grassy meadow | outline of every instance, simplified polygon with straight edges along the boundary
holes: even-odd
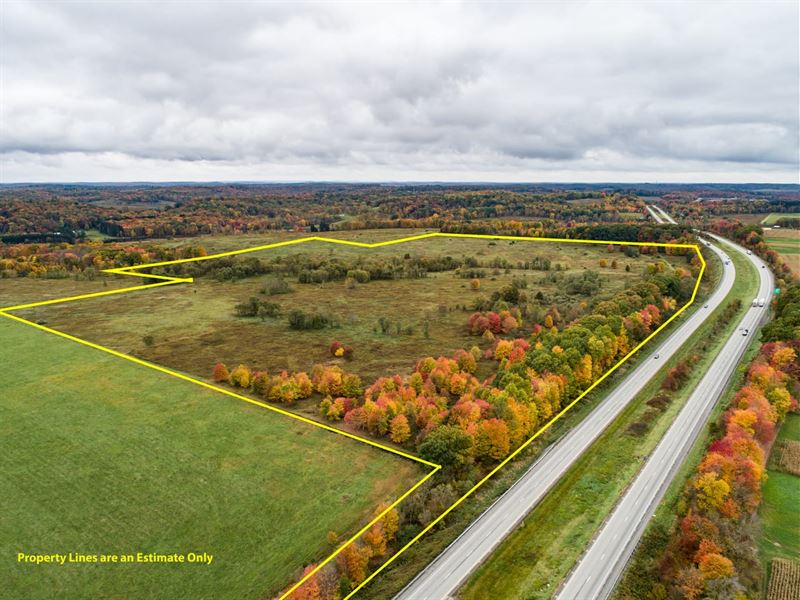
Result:
[[[761,220],[761,224],[766,225],[772,225],[780,219],[785,218],[800,218],[800,213],[770,213]]]
[[[800,514],[797,507],[797,500],[800,496],[800,477],[780,470],[777,464],[777,452],[782,442],[789,441],[800,442],[800,414],[789,414],[781,427],[768,464],[767,477],[763,487],[763,500],[759,513],[761,523],[760,556],[765,568],[773,558],[785,558],[800,562]]]
[[[351,533],[368,521],[377,504],[395,499],[424,474],[416,464],[393,455],[4,318],[0,317],[0,354],[4,367],[0,372],[0,572],[3,594],[15,598],[269,598],[300,574],[303,565],[321,559],[334,549],[326,540],[327,532]],[[17,552],[38,553],[172,553],[205,552],[214,556],[212,564],[121,564],[43,565],[17,564]]]
[[[315,256],[476,256],[481,262],[501,257],[515,264],[544,256],[563,267],[554,280],[547,281],[548,272],[522,269],[488,270],[479,291],[470,290],[469,282],[452,271],[431,273],[426,278],[371,281],[348,289],[342,280],[312,285],[289,279],[292,292],[273,296],[261,294],[266,276],[221,282],[201,276],[193,284],[171,286],[66,305],[51,306],[23,311],[21,315],[130,354],[206,378],[215,362],[221,361],[231,366],[242,362],[272,372],[283,370],[308,370],[316,363],[337,363],[368,381],[386,374],[409,372],[418,358],[427,355],[451,354],[454,350],[480,344],[480,338],[470,336],[466,326],[470,305],[478,296],[489,296],[519,277],[528,280],[528,297],[542,292],[541,307],[558,306],[563,315],[570,306],[605,297],[639,281],[652,257],[629,258],[620,253],[608,254],[604,245],[439,238],[373,249],[366,249],[315,242],[252,253],[259,257],[305,253]],[[331,315],[338,323],[337,327],[308,331],[292,331],[283,317],[265,319],[235,317],[234,306],[252,297],[277,303],[284,315],[294,308]],[[602,290],[594,297],[569,296],[563,289],[564,279],[589,269],[600,272]],[[364,231],[341,236],[366,241],[396,238],[409,232]],[[328,348],[334,339],[354,347],[353,361],[331,358]],[[274,236],[239,236],[239,247],[254,246],[281,239]],[[231,248],[227,237],[203,239],[204,246],[214,252]],[[618,260],[617,268],[600,267],[600,260]],[[378,323],[382,317],[390,322],[389,332],[383,334]],[[676,264],[685,264],[683,257],[665,257]]]

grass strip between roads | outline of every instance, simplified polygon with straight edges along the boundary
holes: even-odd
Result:
[[[758,289],[758,274],[749,261],[737,252],[727,247],[737,269],[737,278],[727,297],[711,316],[664,366],[602,435],[526,518],[518,529],[509,536],[473,576],[461,591],[460,597],[469,600],[491,597],[516,598],[549,598],[586,548],[597,529],[609,514],[648,456],[656,446],[746,311]],[[693,354],[700,355],[685,383],[672,396],[670,404],[656,416],[647,403],[658,391],[669,369]],[[715,324],[727,304],[737,298],[742,299],[742,308],[713,340],[708,339]],[[649,428],[638,436],[628,428],[643,424]]]
[[[757,335],[753,337],[741,361],[719,401],[713,408],[708,420],[707,427],[702,430],[669,486],[644,532],[640,543],[631,558],[612,596],[616,600],[631,598],[629,590],[637,588],[637,580],[643,577],[646,581],[650,582],[650,569],[661,557],[666,547],[670,530],[675,520],[685,484],[692,475],[705,455],[708,446],[716,432],[720,416],[728,408],[733,397],[744,381],[748,365],[755,357],[761,345]]]
[[[652,567],[659,561],[666,547],[670,531],[674,523],[685,484],[695,471],[706,452],[708,446],[716,432],[720,416],[729,406],[735,394],[743,384],[749,363],[755,358],[761,346],[758,335],[753,335],[744,355],[721,397],[713,409],[708,421],[708,425],[698,437],[658,506],[643,535],[642,540],[631,558],[621,579],[612,596],[615,600],[623,600],[631,597],[630,591],[642,588],[638,584],[639,577],[649,581]],[[732,256],[738,269],[740,255],[727,246],[726,251]]]

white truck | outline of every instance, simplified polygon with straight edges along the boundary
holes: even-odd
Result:
[[[759,299],[758,300],[758,305],[759,307],[763,307],[765,304],[765,299],[761,298]]]

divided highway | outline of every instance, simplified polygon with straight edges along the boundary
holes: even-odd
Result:
[[[667,213],[657,205],[646,205],[647,210],[657,223],[662,224],[666,223],[669,224],[677,224],[677,222]]]
[[[662,218],[666,223],[671,224],[677,224],[677,222],[665,211],[660,207],[658,206],[654,206],[655,210],[660,213]]]
[[[728,242],[751,261],[760,275],[760,285],[757,297],[767,300],[762,307],[751,307],[741,319],[739,328],[733,333],[664,436],[595,538],[587,551],[570,574],[557,595],[560,600],[591,600],[608,598],[641,537],[648,522],[709,417],[758,327],[765,318],[774,286],[772,274],[764,262],[741,247]]]
[[[646,205],[646,209],[657,223],[661,224],[665,223],[664,219],[662,218],[654,205]]]
[[[568,433],[546,451],[516,483],[500,497],[428,566],[397,595],[395,600],[444,600],[451,597],[465,580],[491,553],[496,547],[543,498],[551,488],[636,396],[661,367],[695,332],[716,307],[720,305],[733,286],[736,270],[729,260],[718,286],[705,305],[700,307],[663,341],[654,341],[643,351],[649,354],[642,358],[640,364],[619,383],[596,408]],[[726,253],[712,245],[711,250],[724,259]],[[579,598],[575,595],[564,598]]]

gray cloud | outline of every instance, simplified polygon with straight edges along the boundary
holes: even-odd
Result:
[[[798,6],[796,2],[726,2],[489,4],[119,3],[2,3],[0,174],[2,181],[84,180],[269,179],[655,180],[798,181],[799,153]]]

